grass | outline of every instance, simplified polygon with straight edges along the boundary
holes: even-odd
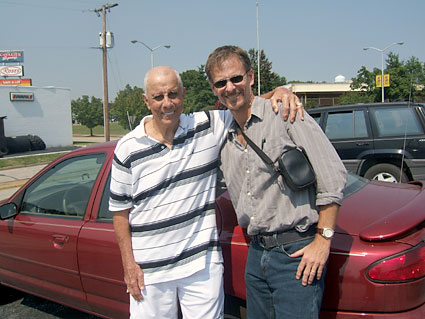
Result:
[[[124,128],[120,126],[118,122],[111,122],[109,125],[110,135],[124,135],[130,131]],[[90,135],[90,131],[86,126],[78,124],[73,124],[72,131],[73,131],[73,135]],[[96,126],[93,130],[93,134],[95,135],[99,135],[103,136],[104,134],[104,127],[102,126]]]
[[[0,169],[5,169],[22,167],[49,163],[60,156],[66,153],[64,152],[62,153],[47,154],[30,156],[11,158],[6,158],[0,159]]]

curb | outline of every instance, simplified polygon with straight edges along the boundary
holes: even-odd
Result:
[[[20,187],[26,183],[29,179],[21,179],[23,180],[18,180],[7,182],[2,182],[0,185],[0,190],[3,190],[11,188]]]

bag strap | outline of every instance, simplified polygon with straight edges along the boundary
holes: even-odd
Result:
[[[235,121],[239,129],[246,141],[251,147],[265,163],[271,167],[276,171],[276,168],[273,161],[251,140],[243,131],[237,122]]]

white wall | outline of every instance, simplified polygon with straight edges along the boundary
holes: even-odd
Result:
[[[71,108],[70,89],[50,87],[41,88],[30,86],[0,86],[0,116],[8,116],[4,121],[5,136],[10,137],[24,135],[38,135],[45,143],[47,148],[72,145],[72,129]],[[32,92],[34,95],[34,101],[10,101],[10,92]]]

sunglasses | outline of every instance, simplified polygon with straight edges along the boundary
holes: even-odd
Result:
[[[233,82],[231,83],[235,84],[239,83],[243,81],[244,77],[249,71],[249,70],[244,73],[246,74],[234,76],[228,79],[225,79],[214,82],[213,85],[216,88],[222,88],[226,86],[227,82],[228,81]]]

